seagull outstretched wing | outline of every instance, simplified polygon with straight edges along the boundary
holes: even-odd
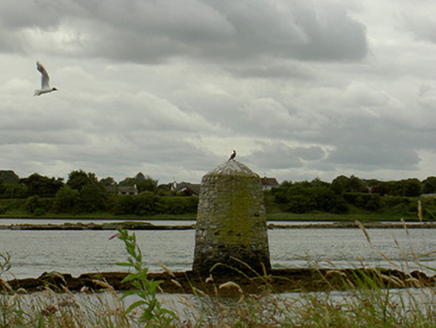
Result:
[[[38,61],[37,63],[37,67],[38,71],[42,74],[41,79],[41,89],[50,89],[49,82],[50,79],[48,74],[46,70],[42,64]]]

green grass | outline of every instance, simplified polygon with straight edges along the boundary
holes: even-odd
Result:
[[[384,213],[361,213],[341,214],[319,213],[309,213],[301,214],[282,212],[277,212],[275,213],[267,213],[266,217],[268,221],[324,221],[353,222],[357,220],[364,222],[378,222],[383,221],[400,222],[402,218],[406,221],[418,221],[418,216],[404,216],[396,214]],[[196,214],[174,215],[168,215],[164,214],[149,216],[123,215],[115,215],[108,213],[95,213],[75,215],[63,214],[48,214],[36,217],[32,216],[27,213],[18,211],[14,211],[0,216],[0,218],[26,218],[49,219],[71,219],[82,220],[86,219],[101,220],[163,220],[161,221],[170,220],[177,221],[196,220]]]
[[[319,213],[310,213],[300,214],[281,212],[283,213],[273,213],[267,214],[267,220],[270,221],[342,221],[344,222],[349,221],[353,222],[357,220],[363,222],[376,222],[383,221],[400,222],[402,218],[407,221],[418,221],[418,217],[413,216],[409,216],[405,217],[400,215],[387,213],[360,213],[341,214]]]
[[[108,212],[101,212],[81,214],[65,214],[61,213],[57,214],[51,213],[35,217],[24,211],[14,210],[0,216],[0,218],[27,218],[50,219],[78,219],[76,220],[84,219],[107,220],[181,220],[179,221],[188,220],[196,220],[196,214],[189,214],[177,215],[163,214],[147,216],[127,215],[114,215]]]

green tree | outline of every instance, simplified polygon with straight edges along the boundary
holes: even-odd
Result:
[[[321,211],[335,213],[340,213],[348,211],[348,207],[342,196],[336,193],[331,189],[329,184],[321,181],[317,179],[311,182],[304,181],[302,182],[296,182],[291,185],[287,184],[272,191],[276,199],[279,202],[286,205],[288,211],[296,213],[304,213],[314,211]]]
[[[37,195],[41,197],[54,197],[57,192],[63,185],[62,179],[49,178],[44,176],[39,175],[38,173],[35,173],[26,178],[21,179],[20,182],[26,186],[30,195]]]
[[[134,214],[136,210],[137,204],[136,196],[130,195],[121,195],[116,197],[113,203],[113,206],[111,210],[113,214],[118,215]]]
[[[28,195],[28,188],[25,186],[21,184],[1,183],[0,184],[0,197],[5,199],[18,198],[26,198]]]
[[[348,207],[343,197],[337,194],[332,190],[326,186],[322,186],[312,190],[311,197],[314,203],[314,209],[320,211],[331,213],[342,213],[348,211]]]
[[[67,185],[74,189],[78,190],[80,191],[85,185],[92,184],[97,184],[98,180],[95,174],[93,173],[87,173],[82,170],[78,170],[80,171],[72,171],[69,175],[67,182]]]
[[[426,194],[432,193],[436,193],[436,177],[432,176],[428,177],[422,181],[422,192]]]
[[[158,189],[158,181],[147,175],[145,178],[137,181],[137,187],[139,192],[149,191],[152,192],[156,192]]]
[[[107,195],[104,188],[95,183],[89,183],[91,184],[84,185],[79,192],[78,207],[78,211],[85,213],[92,213],[98,211],[106,210],[106,203]]]
[[[331,188],[335,193],[340,194],[344,193],[347,189],[349,184],[350,184],[350,179],[347,177],[343,175],[336,177],[332,182],[331,184]]]
[[[138,189],[139,193],[146,191],[155,192],[157,192],[158,188],[158,180],[153,179],[150,175],[144,176],[144,174],[140,172],[133,178],[130,177],[126,178],[119,183],[120,186],[132,186],[136,185],[137,189]]]
[[[347,192],[367,192],[367,188],[365,183],[359,178],[352,175],[350,178],[350,184],[349,184]]]
[[[40,216],[45,214],[50,208],[52,205],[52,199],[44,198],[42,198],[37,195],[34,195],[27,198],[25,204],[25,209],[32,214],[36,216]]]
[[[135,178],[128,177],[118,183],[120,184],[118,185],[123,186],[134,186],[136,183],[137,182]]]
[[[41,205],[40,206],[41,201],[40,197],[37,195],[33,195],[35,196],[31,196],[26,199],[25,207],[27,211],[33,214],[34,213],[36,209],[38,209]]]
[[[145,215],[151,215],[155,214],[159,211],[158,196],[155,196],[153,193],[149,192],[144,192],[136,196],[136,205],[135,212],[134,214],[142,216]]]
[[[410,197],[416,197],[421,195],[422,191],[422,186],[420,180],[414,178],[412,179],[407,179],[406,182],[405,195],[403,196]]]
[[[365,183],[359,178],[353,175],[349,178],[343,175],[341,175],[334,179],[331,184],[331,189],[337,193],[337,194],[341,194],[345,192],[367,192],[367,187]]]
[[[64,185],[56,194],[52,209],[56,213],[69,213],[73,212],[75,208],[78,201],[79,191],[74,189],[67,185]]]
[[[107,186],[115,186],[116,184],[115,180],[111,177],[107,177],[107,178],[102,179],[101,178],[100,183],[106,187]]]
[[[394,196],[411,197],[415,197],[420,195],[422,191],[422,187],[421,182],[417,179],[414,178],[410,179],[405,179],[397,181],[393,181],[389,183],[389,190],[390,190],[389,194]]]
[[[19,183],[19,176],[15,174],[15,172],[11,170],[0,170],[0,183],[4,183],[17,184]]]

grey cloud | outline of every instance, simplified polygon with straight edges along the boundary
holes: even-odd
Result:
[[[58,15],[62,10],[61,1],[41,0],[33,1],[17,0],[12,2],[8,1],[2,3],[0,14],[1,20],[1,26],[6,29],[10,29],[14,30],[24,28],[39,28],[44,29],[58,24],[64,15]]]
[[[405,122],[398,120],[384,120],[373,117],[368,117],[356,116],[347,118],[344,122],[340,123],[335,127],[325,130],[325,142],[335,146],[325,161],[334,165],[352,169],[367,170],[375,170],[379,168],[387,168],[395,170],[407,169],[411,170],[416,168],[420,161],[416,148],[425,147],[422,143],[418,145],[419,140],[424,140],[426,132],[418,132]]]
[[[238,158],[253,168],[270,172],[285,179],[324,177],[339,172],[362,171],[377,174],[383,170],[391,175],[422,174],[433,170],[436,87],[431,69],[433,43],[417,42],[391,24],[398,22],[392,13],[400,10],[394,0],[382,3],[369,2],[350,9],[348,0],[326,0],[156,1],[135,1],[35,0],[26,7],[24,0],[6,2],[0,13],[0,50],[2,54],[0,141],[0,166],[51,175],[81,168],[101,176],[110,175],[120,178],[142,171],[157,178],[190,177],[199,181],[201,175],[227,159],[232,149],[238,150]],[[33,99],[33,91],[39,84],[39,75],[34,66],[37,59],[45,63],[59,92]],[[411,12],[407,17],[415,24],[406,30],[420,40],[430,41],[435,27],[424,19],[421,25],[417,25],[421,17]],[[371,56],[365,57],[369,50],[368,40],[371,40]]]
[[[278,142],[261,143],[261,150],[253,152],[253,154],[249,156],[249,160],[257,165],[266,169],[280,169],[301,168],[303,165],[303,161],[310,161],[321,160],[325,155],[324,150],[318,146],[309,146],[305,147],[301,146],[297,146],[293,147],[285,145],[283,142],[277,141]]]
[[[251,61],[244,62],[237,66],[230,66],[226,69],[233,75],[238,77],[247,78],[276,79],[291,79],[310,82],[316,81],[317,78],[314,69],[299,62],[291,61],[293,62],[277,61],[272,62],[268,60],[263,61],[259,60],[255,62]]]
[[[350,18],[342,8],[333,6],[332,10],[317,12],[312,8],[305,8],[305,10],[298,13],[299,17],[295,20],[302,25],[309,37],[309,41],[297,50],[300,59],[306,59],[326,61],[330,60],[335,61],[348,61],[361,60],[367,53],[366,29],[364,25]]]
[[[359,145],[341,146],[329,156],[327,160],[337,166],[366,171],[376,170],[381,168],[398,170],[405,169],[409,170],[416,169],[420,161],[420,159],[417,153],[414,149],[391,146],[379,147],[373,147],[366,145]]]
[[[11,3],[2,15],[6,17],[6,27],[17,29],[35,28],[50,32],[59,27],[66,24],[78,34],[88,36],[80,47],[85,55],[96,55],[120,61],[128,61],[144,63],[162,62],[174,57],[188,58],[193,57],[216,63],[241,62],[251,58],[273,57],[278,58],[292,58],[301,60],[338,61],[361,60],[367,52],[366,33],[363,25],[349,17],[344,9],[339,6],[324,6],[318,3],[309,5],[301,0],[295,0],[280,7],[269,1],[213,1],[206,3],[194,0],[186,2],[175,1],[128,1],[120,2],[111,0],[99,2],[81,1],[59,3],[41,0],[21,11],[24,2]]]
[[[427,13],[419,15],[410,15],[407,13],[402,14],[402,29],[407,32],[412,34],[417,40],[424,40],[436,43],[436,24],[432,16]]]

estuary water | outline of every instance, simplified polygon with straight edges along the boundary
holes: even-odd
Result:
[[[361,229],[333,229],[311,228],[309,229],[272,229],[268,231],[271,264],[274,269],[319,267],[336,268],[375,267],[396,268],[407,272],[418,269],[430,275],[435,274],[431,268],[436,268],[436,245],[435,230],[417,228],[406,231],[402,229],[367,229],[370,242]],[[0,255],[8,252],[11,256],[12,269],[1,277],[5,279],[20,278],[36,278],[45,272],[56,271],[77,276],[83,273],[93,272],[124,271],[125,269],[114,264],[127,260],[123,242],[116,238],[108,239],[117,231],[50,231],[0,230]],[[151,272],[162,272],[161,264],[174,271],[182,271],[191,270],[195,244],[195,230],[184,230],[162,231],[134,231],[142,251],[145,263]],[[46,221],[1,219],[0,224],[49,223]],[[147,221],[157,225],[172,224],[182,224],[191,225],[195,221]],[[63,223],[69,220],[57,220],[53,223]]]

